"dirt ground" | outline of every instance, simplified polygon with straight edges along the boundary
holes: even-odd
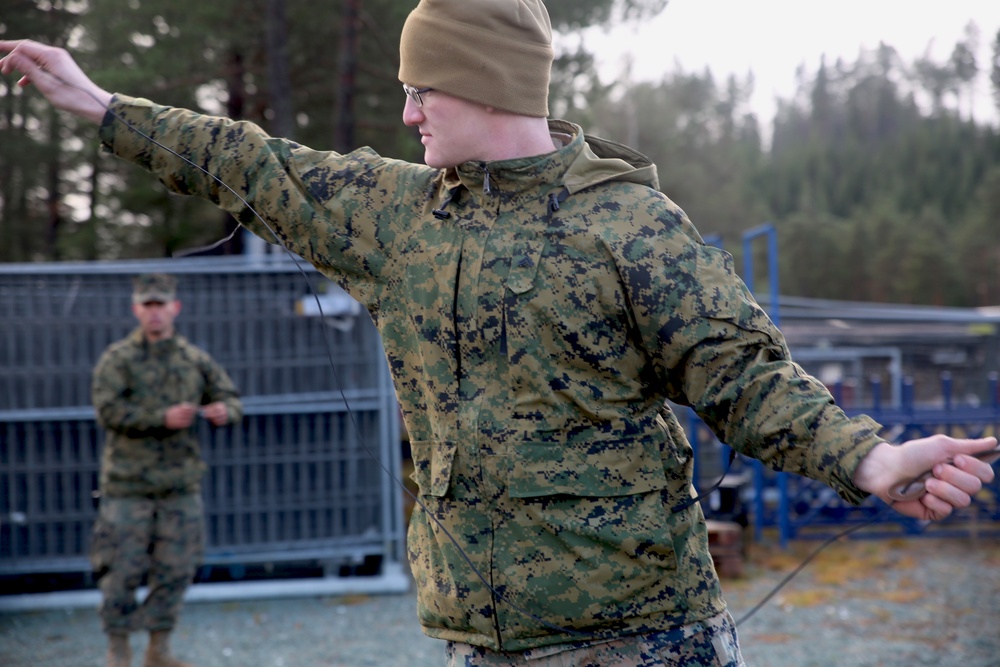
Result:
[[[757,613],[738,627],[746,664],[756,667],[915,667],[1000,667],[1000,539],[943,539],[925,538],[841,541],[828,548]],[[423,636],[415,618],[415,599],[412,591],[405,594],[303,598],[232,602],[199,602],[186,605],[174,642],[178,655],[199,667],[362,667],[367,666],[444,667],[443,643]],[[103,664],[104,642],[94,609],[62,609],[0,614],[0,665],[7,667],[96,667]],[[745,577],[722,581],[733,615],[739,620],[819,544],[801,539],[784,551],[769,543],[750,546]],[[146,637],[134,636],[133,648],[140,653]],[[141,664],[141,653],[132,664]]]

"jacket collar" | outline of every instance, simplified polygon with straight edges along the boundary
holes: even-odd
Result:
[[[534,195],[540,187],[544,191],[558,188],[573,193],[603,182],[618,181],[630,182],[657,189],[659,185],[655,165],[644,155],[624,145],[585,134],[579,126],[565,120],[549,120],[549,128],[556,144],[562,146],[549,153],[529,157],[495,161],[470,161],[444,171],[442,181],[444,188],[454,194],[464,188],[475,196],[489,196],[501,193],[506,196],[527,192]]]
[[[137,327],[129,334],[128,339],[130,343],[148,352],[160,350],[168,350],[174,348],[182,338],[175,330],[172,336],[161,341],[151,342],[146,339],[141,328]]]
[[[561,121],[550,121],[550,131],[555,134],[554,138],[561,147],[542,155],[493,161],[470,161],[444,171],[443,184],[446,189],[465,188],[475,195],[491,196],[500,193],[508,195],[529,191],[535,193],[540,186],[562,184],[564,174],[582,150],[584,142],[582,130],[577,126]]]

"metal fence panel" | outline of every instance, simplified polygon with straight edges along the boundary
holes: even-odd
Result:
[[[398,476],[400,461],[398,410],[377,331],[359,305],[311,268],[301,268],[285,258],[219,257],[161,261],[0,265],[0,479],[0,573],[85,571],[103,437],[90,408],[90,378],[95,361],[108,344],[126,335],[136,324],[129,311],[132,275],[159,270],[178,275],[182,311],[177,321],[178,331],[213,355],[226,368],[243,395],[247,415],[241,424],[215,430],[202,423],[200,439],[209,470],[202,483],[207,519],[207,563],[251,563],[306,559],[332,564],[357,561],[372,556],[399,562],[403,549],[403,518]],[[321,292],[320,306],[310,294]]]
[[[159,269],[179,275],[178,296],[183,306],[176,329],[197,345],[204,347],[225,367],[245,396],[271,396],[329,391],[335,388],[380,387],[382,368],[380,343],[369,318],[342,291],[310,268],[304,275],[289,261],[271,261],[257,265],[238,256],[206,260],[20,265],[0,265],[0,402],[0,411],[83,406],[90,403],[90,374],[98,356],[109,343],[126,335],[136,324],[130,312],[131,275]],[[330,306],[354,305],[354,312],[321,318],[302,313],[317,310],[310,291],[323,290],[325,300],[338,295],[348,300]]]

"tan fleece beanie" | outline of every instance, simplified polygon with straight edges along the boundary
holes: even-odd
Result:
[[[551,26],[547,11],[540,0],[421,0],[405,21],[401,37],[399,80],[419,88],[428,87],[468,100],[527,116],[546,117],[549,81],[553,56]]]

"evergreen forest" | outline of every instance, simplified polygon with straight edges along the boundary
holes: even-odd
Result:
[[[585,39],[557,53],[549,102],[554,115],[582,124],[588,133],[623,142],[648,155],[658,166],[661,189],[684,209],[704,235],[718,235],[736,256],[742,232],[768,222],[778,230],[781,293],[821,298],[966,307],[1000,305],[1000,139],[996,125],[977,122],[968,110],[975,80],[990,77],[994,102],[1000,109],[1000,35],[983,35],[972,22],[947,59],[905,61],[889,43],[859,54],[855,61],[822,61],[814,72],[799,66],[795,96],[780,102],[774,118],[758,118],[749,107],[753,75],[716,80],[711,71],[693,72],[668,67],[660,81],[601,80]],[[107,89],[258,123],[273,135],[290,137],[315,149],[345,151],[364,144],[387,156],[419,161],[422,153],[418,135],[399,120],[404,98],[397,77],[399,32],[416,0],[340,0],[318,3],[289,0],[120,0],[6,0],[0,19],[1,39],[30,38],[67,47],[96,82]],[[95,128],[52,110],[33,90],[19,88],[9,76],[0,85],[0,262],[25,262],[174,256],[215,243],[235,230],[235,222],[209,204],[167,193],[154,179],[100,151]],[[640,21],[662,11],[668,0],[546,0],[556,30],[565,36],[614,21]],[[242,236],[237,234],[211,252],[241,253]],[[982,40],[989,40],[990,63],[976,60]]]

